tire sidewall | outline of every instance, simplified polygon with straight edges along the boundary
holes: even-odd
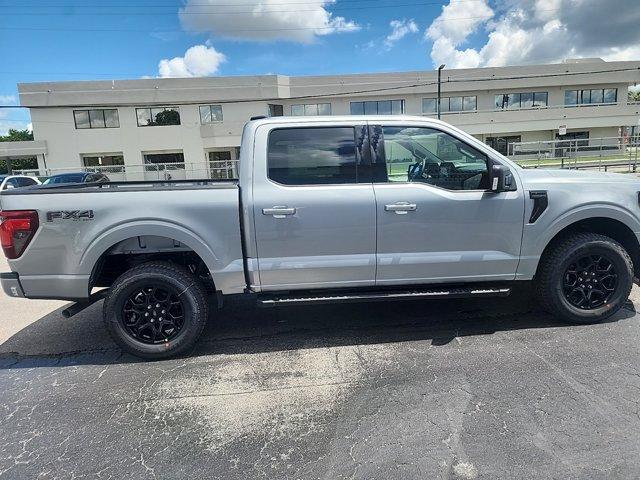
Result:
[[[633,280],[627,261],[621,251],[622,247],[605,241],[593,241],[573,249],[554,269],[554,278],[552,287],[555,294],[555,301],[565,313],[566,317],[572,321],[580,323],[588,323],[607,318],[619,310],[627,299]],[[602,255],[612,262],[618,276],[618,283],[615,291],[607,304],[592,310],[583,310],[571,304],[565,296],[563,286],[564,274],[569,266],[584,255]]]
[[[175,277],[156,272],[141,272],[121,280],[108,297],[105,304],[105,322],[111,333],[120,345],[129,352],[142,357],[153,358],[161,358],[178,354],[182,350],[184,345],[190,346],[194,341],[193,336],[198,334],[199,329],[195,327],[194,323],[200,320],[197,315],[202,315],[196,296],[192,290],[195,285],[186,283]],[[159,344],[148,344],[135,339],[126,329],[123,322],[123,306],[133,292],[151,284],[167,287],[178,295],[181,301],[184,314],[184,325],[176,337],[167,342]]]

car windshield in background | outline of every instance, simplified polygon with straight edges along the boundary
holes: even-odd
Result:
[[[84,174],[79,173],[77,174],[65,174],[61,175],[53,176],[47,179],[44,183],[45,185],[50,184],[74,183],[82,183],[85,176]]]
[[[0,178],[0,183],[4,181],[7,177],[6,175],[1,175]]]

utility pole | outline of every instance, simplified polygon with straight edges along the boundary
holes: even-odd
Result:
[[[441,117],[441,73],[444,68],[445,68],[445,64],[441,64],[438,69],[438,76],[437,97],[437,118],[440,119]]]

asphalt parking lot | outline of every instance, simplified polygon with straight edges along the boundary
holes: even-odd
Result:
[[[227,479],[277,478],[282,479],[589,478],[638,478],[640,474],[640,326],[632,301],[608,323],[590,326],[566,326],[543,314],[524,295],[479,301],[446,301],[258,309],[245,301],[233,300],[212,321],[192,356],[147,364],[120,352],[111,342],[101,324],[101,303],[68,320],[61,317],[62,302],[40,302],[0,298],[0,478]],[[632,299],[637,304],[640,294],[635,288]]]

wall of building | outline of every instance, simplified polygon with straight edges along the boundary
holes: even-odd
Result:
[[[331,103],[331,115],[349,115],[351,101],[404,99],[406,115],[422,115],[422,99],[436,97],[435,72],[405,72],[401,73],[303,77],[268,76],[173,79],[25,84],[19,86],[21,104],[30,106],[35,138],[47,143],[46,159],[48,168],[74,169],[81,167],[81,156],[88,154],[122,154],[126,165],[141,165],[147,152],[183,152],[186,164],[203,164],[210,151],[229,150],[235,159],[244,123],[252,116],[268,114],[268,103],[281,104],[285,115],[290,115],[292,105],[310,103]],[[566,125],[568,131],[590,131],[590,137],[617,136],[619,127],[638,124],[640,105],[626,103],[629,83],[640,82],[640,62],[590,63],[446,71],[442,96],[477,96],[477,110],[472,112],[442,113],[442,119],[485,141],[488,137],[519,136],[523,142],[553,140],[561,125]],[[118,108],[120,128],[75,129],[73,108]],[[618,102],[612,105],[564,107],[564,91],[589,88],[618,88]],[[176,106],[180,108],[181,125],[141,127],[137,126],[136,107],[157,105]],[[549,108],[518,110],[495,110],[495,94],[547,92]],[[201,125],[198,106],[218,103],[223,107],[223,122]],[[582,73],[623,67],[637,70],[621,73]],[[309,99],[291,98],[310,95],[327,95],[323,98]],[[384,91],[344,94],[350,92],[375,89]],[[562,77],[565,72],[573,72],[571,77]],[[552,76],[537,79],[544,73]]]

